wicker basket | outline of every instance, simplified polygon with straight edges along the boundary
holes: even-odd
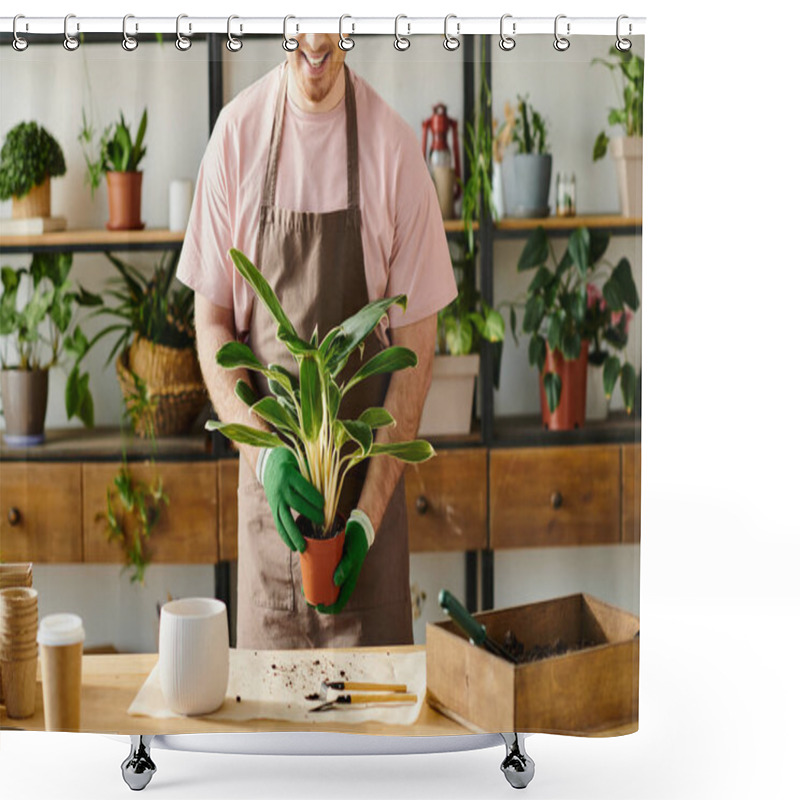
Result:
[[[180,435],[189,431],[208,399],[206,390],[193,347],[179,350],[141,341],[138,346],[126,349],[117,358],[116,369],[125,402],[131,414],[136,434],[142,437],[148,436],[151,428],[154,436]],[[137,364],[145,373],[135,372],[145,383],[149,401],[148,408],[141,412],[134,411],[138,391],[131,363],[132,353],[137,355]]]

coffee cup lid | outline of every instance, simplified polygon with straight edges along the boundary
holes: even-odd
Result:
[[[37,639],[39,644],[49,646],[63,646],[82,642],[86,639],[81,617],[77,615],[68,613],[60,613],[46,616],[40,622]]]

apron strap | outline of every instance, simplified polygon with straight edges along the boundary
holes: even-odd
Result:
[[[344,64],[345,80],[345,99],[347,158],[347,209],[356,211],[359,207],[359,193],[360,189],[357,118],[355,95],[349,68]],[[270,149],[262,192],[262,205],[271,208],[275,206],[278,166],[282,136],[285,106],[287,101],[288,75],[288,65],[285,64],[278,93],[277,107],[275,113],[270,138]]]

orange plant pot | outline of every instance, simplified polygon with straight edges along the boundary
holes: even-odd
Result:
[[[585,422],[589,342],[585,340],[582,343],[580,356],[573,360],[566,360],[561,352],[552,353],[548,344],[546,351],[545,365],[539,380],[543,425],[548,430],[569,430],[582,427]],[[554,411],[550,412],[544,387],[544,375],[548,372],[553,372],[559,375],[562,384],[559,404]]]
[[[303,589],[306,600],[313,605],[323,604],[332,605],[338,599],[340,588],[334,584],[333,577],[336,568],[341,560],[344,548],[345,534],[343,523],[341,529],[333,538],[319,539],[304,537],[306,542],[306,548],[304,552],[299,554]]]
[[[108,193],[109,219],[105,226],[110,230],[139,230],[144,228],[144,224],[141,220],[141,193],[143,172],[107,172],[106,176]]]

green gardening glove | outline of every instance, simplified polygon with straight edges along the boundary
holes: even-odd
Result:
[[[359,509],[354,509],[346,525],[343,555],[334,573],[334,585],[341,587],[339,596],[334,604],[327,606],[321,604],[317,606],[317,611],[326,614],[337,614],[344,608],[353,592],[365,558],[374,538],[374,532],[371,522],[365,513]]]
[[[295,455],[289,449],[281,448],[263,449],[259,454],[256,469],[257,478],[263,486],[273,517],[278,532],[285,544],[293,551],[303,552],[306,547],[305,540],[300,531],[291,512],[292,508],[319,526],[324,523],[324,499],[318,490],[301,475]]]

